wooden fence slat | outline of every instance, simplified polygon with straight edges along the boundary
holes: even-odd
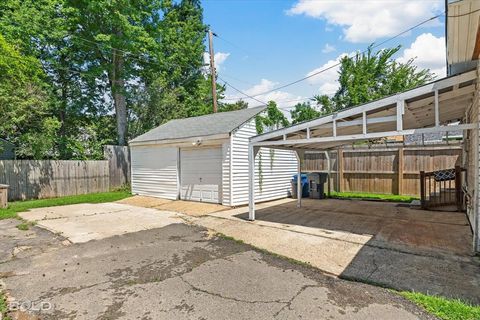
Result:
[[[334,151],[330,152],[332,163],[332,173],[330,178],[332,182],[332,189],[336,191],[396,194],[419,196],[420,189],[419,178],[420,171],[431,171],[452,168],[457,164],[461,163],[462,149],[458,146],[437,145],[424,147],[398,147],[362,149],[345,149],[339,153]],[[302,170],[306,172],[328,172],[326,157],[323,153],[306,153]]]
[[[98,192],[105,192],[110,190],[110,186],[109,179],[111,174],[115,175],[119,174],[114,170],[110,170],[109,165],[109,161],[105,160],[91,161],[71,161],[49,160],[0,160],[0,184],[5,184],[9,185],[9,201],[57,197]]]

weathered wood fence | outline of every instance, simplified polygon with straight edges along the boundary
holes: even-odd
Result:
[[[109,178],[110,188],[113,189],[121,188],[130,184],[131,173],[130,155],[130,151],[129,147],[125,146],[120,146],[108,145],[104,147],[104,158],[108,160],[109,164]]]
[[[330,172],[330,184],[333,191],[360,192],[395,194],[420,196],[420,186],[419,181],[420,171],[432,171],[451,168],[461,164],[462,148],[458,145],[436,145],[421,147],[417,147],[359,148],[345,148],[338,151],[329,151],[328,156],[324,153],[306,153],[302,166],[302,172]],[[330,162],[330,171],[328,165]]]
[[[4,160],[0,162],[0,183],[9,185],[8,195],[9,201],[46,198],[101,192],[110,190],[108,161],[78,161],[32,160]]]
[[[130,165],[128,147],[105,146],[105,160],[86,161],[74,160],[0,160],[0,184],[9,184],[8,201],[35,199],[57,197],[101,192],[105,192],[128,185],[130,181]]]

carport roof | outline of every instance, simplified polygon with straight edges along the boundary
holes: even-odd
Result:
[[[358,141],[365,141],[379,139],[384,137],[439,132],[457,131],[478,128],[478,123],[465,123],[465,116],[468,109],[472,104],[477,88],[477,69],[461,74],[445,78],[396,94],[326,116],[260,135],[250,138],[251,146],[311,150],[329,150]]]
[[[129,142],[132,143],[179,139],[198,137],[212,136],[222,134],[228,134],[242,125],[258,114],[266,109],[265,105],[260,107],[248,108],[236,111],[226,112],[222,112],[195,117],[172,120],[137,137]]]

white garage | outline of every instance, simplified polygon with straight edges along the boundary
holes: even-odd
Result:
[[[243,205],[248,203],[248,146],[250,138],[257,135],[255,123],[255,117],[264,111],[264,106],[236,111],[219,113],[183,119],[172,120],[130,141],[132,170],[132,192],[136,194],[171,199],[178,199],[222,204],[229,206]],[[292,151],[261,148],[257,155],[255,166],[256,170],[255,192],[258,201],[266,201],[290,196],[290,180],[297,170],[296,156]]]

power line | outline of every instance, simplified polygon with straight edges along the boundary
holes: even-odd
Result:
[[[222,80],[225,84],[226,85],[230,87],[239,93],[249,98],[261,103],[263,105],[268,105],[265,102],[258,99],[253,96],[249,95],[235,87],[219,76],[218,77],[217,75],[218,79]]]
[[[361,54],[366,53],[370,49],[376,48],[401,36],[429,22],[433,20],[438,18],[446,13],[444,10],[443,12],[425,20],[397,34],[362,51],[355,54]],[[251,98],[270,93],[293,85],[306,80],[320,74],[332,69],[342,64],[339,62],[330,66],[329,66],[309,75],[281,86],[250,96]],[[467,16],[480,11],[480,9],[477,9],[463,14],[447,16],[449,18],[453,18]]]
[[[466,16],[477,12],[480,11],[480,9],[476,9],[476,10],[462,14],[455,15],[451,15],[451,16],[449,15],[446,17],[450,18],[454,18]]]
[[[216,37],[232,46],[238,49],[239,49],[245,53],[250,54],[252,54],[249,51],[234,43],[222,37],[217,34],[214,34],[215,36]]]
[[[341,65],[341,61],[337,63],[322,69],[309,75],[281,86],[274,88],[264,92],[253,95],[253,97],[270,93],[293,85],[306,80]],[[416,28],[433,20],[439,17],[445,13],[445,12],[437,15],[423,21],[399,33],[392,37],[385,40],[366,49],[355,55],[362,54],[366,53],[370,49],[376,48],[409,32]],[[350,58],[352,57],[354,56],[350,56]]]

